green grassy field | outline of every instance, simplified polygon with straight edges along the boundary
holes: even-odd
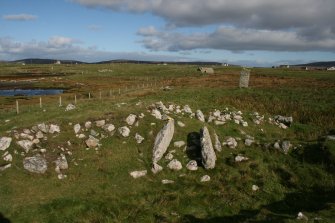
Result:
[[[44,174],[34,174],[24,170],[22,162],[23,158],[20,154],[23,150],[13,141],[8,150],[13,156],[12,167],[0,172],[0,214],[12,222],[296,222],[297,212],[302,212],[313,222],[333,222],[335,218],[335,141],[325,140],[323,136],[334,133],[335,119],[335,73],[322,71],[301,71],[273,69],[252,69],[249,89],[238,89],[239,68],[216,67],[214,75],[200,75],[194,66],[166,65],[113,64],[109,65],[90,65],[54,66],[52,72],[50,65],[31,65],[23,67],[15,65],[1,65],[0,79],[34,78],[43,73],[42,79],[32,85],[38,87],[64,87],[63,106],[58,107],[58,96],[43,97],[43,109],[39,108],[38,97],[0,98],[0,136],[13,136],[14,129],[20,132],[25,128],[29,128],[42,122],[60,124],[61,134],[48,134],[48,139],[39,145],[46,150],[45,156],[48,161],[48,171]],[[217,163],[215,169],[207,170],[201,167],[196,171],[189,171],[185,167],[190,158],[181,148],[174,148],[171,142],[168,151],[176,150],[174,157],[181,161],[183,169],[179,171],[172,171],[167,168],[168,161],[163,158],[159,163],[165,169],[156,175],[151,173],[152,149],[156,135],[166,122],[156,119],[147,112],[147,106],[159,101],[181,105],[189,104],[193,111],[201,109],[207,117],[209,112],[215,109],[235,111],[241,111],[249,126],[245,127],[229,122],[221,126],[202,122],[187,115],[170,115],[187,125],[183,128],[176,125],[172,142],[181,140],[189,142],[191,133],[198,132],[205,124],[212,134],[214,129],[222,142],[228,136],[244,138],[241,130],[254,137],[258,143],[247,148],[242,141],[238,141],[238,146],[235,150],[224,146],[222,152],[217,152]],[[87,150],[84,141],[75,137],[72,124],[104,119],[118,127],[126,125],[124,120],[130,113],[137,114],[144,113],[145,117],[139,120],[139,127],[133,126],[129,138],[124,138],[117,133],[100,140],[102,145],[97,152],[93,149]],[[66,155],[69,165],[66,179],[58,180],[53,161],[63,152],[61,148],[68,149],[73,155]],[[268,118],[276,115],[293,116],[293,124],[287,129],[281,129],[267,122]],[[296,149],[291,149],[287,155],[266,144],[272,144],[277,140],[289,140]],[[132,171],[148,169],[148,175],[134,180],[128,173]],[[78,95],[77,109],[64,112],[66,104],[73,101],[73,93]],[[253,111],[265,116],[265,122],[256,126],[252,121]],[[247,161],[236,164],[233,159],[239,153],[251,158]],[[22,104],[20,115],[15,113],[14,101],[19,99]],[[142,144],[137,144],[134,139],[135,132],[146,138]],[[200,178],[207,173],[212,179],[208,182],[200,182]],[[164,91],[159,88],[163,85],[173,86],[171,91]],[[173,184],[162,185],[162,179],[175,180]],[[39,150],[32,150],[24,156],[35,155]],[[259,191],[252,191],[252,185],[259,185]],[[98,133],[108,134],[99,128],[93,127]],[[87,100],[88,92],[92,92],[93,99]],[[104,93],[101,101],[98,96],[100,91]],[[123,90],[121,96],[116,93],[119,88]],[[55,74],[62,74],[60,79],[55,79]],[[103,69],[112,70],[109,72],[98,72]],[[113,89],[113,97],[107,94]],[[7,163],[1,159],[0,166]]]

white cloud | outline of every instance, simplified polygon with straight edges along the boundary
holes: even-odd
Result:
[[[7,20],[16,21],[26,21],[33,20],[37,19],[37,16],[29,14],[14,14],[10,15],[3,15],[3,19]]]
[[[144,60],[164,61],[187,60],[191,58],[156,54],[149,54],[142,52],[119,52],[103,51],[94,46],[83,46],[81,41],[66,37],[58,36],[54,37],[50,37],[47,41],[37,41],[33,40],[28,42],[21,42],[13,40],[14,39],[0,37],[0,58],[3,60],[15,60],[27,58],[39,58],[62,59],[70,59],[79,60],[87,62],[94,62],[106,60],[117,59]]]

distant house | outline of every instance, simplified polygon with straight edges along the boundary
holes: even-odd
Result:
[[[227,63],[223,63],[222,66],[227,67],[230,65]]]
[[[290,68],[290,65],[279,65],[279,68]]]
[[[59,60],[55,62],[55,64],[60,65],[61,64],[61,60],[60,62]]]
[[[201,73],[206,74],[214,74],[214,69],[209,67],[200,67],[199,66],[198,71],[201,71]]]
[[[334,66],[332,67],[327,68],[327,71],[335,71],[335,67]]]

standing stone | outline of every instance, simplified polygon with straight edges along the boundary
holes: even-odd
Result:
[[[242,88],[248,88],[249,82],[250,72],[251,71],[244,68],[241,72],[240,74],[240,78],[239,87]]]
[[[218,136],[214,130],[214,141],[215,139],[214,147],[216,151],[221,152],[222,150],[222,146]]]
[[[162,128],[156,137],[153,149],[153,163],[156,163],[162,158],[168,147],[169,146],[174,134],[174,121],[173,119],[169,119],[168,123]]]
[[[75,134],[78,134],[81,128],[80,124],[79,123],[74,125],[74,130]]]
[[[28,157],[24,158],[23,163],[24,169],[28,170],[30,172],[36,173],[40,173],[42,174],[46,172],[47,168],[47,161],[43,157],[38,154],[38,155],[32,157]]]
[[[8,137],[1,137],[0,140],[0,150],[4,151],[5,150],[8,148],[9,148],[10,144],[11,144],[12,138]]]
[[[133,125],[136,120],[136,118],[137,116],[133,114],[130,114],[126,119],[126,123],[131,126],[132,125]]]
[[[205,126],[201,129],[200,133],[201,137],[201,147],[202,163],[206,169],[213,169],[215,166],[216,159],[216,155],[214,151],[212,143],[209,132],[206,126]]]
[[[205,118],[204,115],[201,110],[197,110],[196,113],[196,115],[197,119],[201,121],[201,122],[205,122]]]
[[[26,153],[28,153],[30,149],[31,151],[33,144],[33,142],[29,140],[20,140],[22,141],[18,141],[17,144],[23,148]]]

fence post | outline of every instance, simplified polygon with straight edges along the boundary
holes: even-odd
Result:
[[[75,99],[74,103],[77,104],[77,98],[75,93],[75,98],[73,99]]]
[[[109,96],[112,97],[112,90],[109,91]]]
[[[99,98],[101,101],[102,97],[102,92],[100,90],[99,94]]]
[[[59,107],[63,106],[62,105],[62,98],[63,97],[59,96]]]
[[[39,100],[40,104],[40,108],[42,108],[42,97],[40,97]]]
[[[17,99],[16,102],[16,113],[19,114],[19,103]]]
[[[121,93],[121,91],[119,87],[119,96]]]
[[[91,98],[91,93],[89,91],[89,101]]]

